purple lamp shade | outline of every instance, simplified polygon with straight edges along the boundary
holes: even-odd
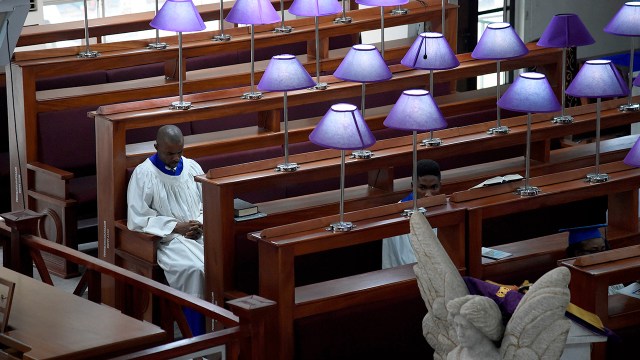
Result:
[[[229,12],[225,20],[232,23],[239,24],[251,24],[255,25],[260,24],[269,24],[277,22],[281,20],[278,14],[269,0],[237,0]]]
[[[433,32],[420,33],[410,48],[401,61],[401,64],[414,69],[437,70],[451,69],[457,67],[460,63],[447,41],[442,34]]]
[[[413,131],[426,131],[437,130],[445,128],[447,124],[439,108],[428,91],[420,89],[404,90],[400,97],[383,123],[387,127],[394,129]]]
[[[636,167],[640,167],[640,138],[634,145],[627,155],[626,156],[623,161],[626,164],[630,166]]]
[[[566,94],[576,97],[599,98],[626,96],[629,90],[620,74],[610,60],[588,60],[582,67],[566,90]]]
[[[620,9],[608,24],[604,27],[604,31],[615,35],[626,36],[640,36],[640,2],[626,2]]]
[[[410,1],[408,0],[356,0],[356,3],[363,5],[370,6],[391,6],[402,5],[406,4]]]
[[[206,27],[197,9],[191,0],[167,0],[149,24],[155,29],[178,32],[191,32],[204,30]]]
[[[497,103],[499,107],[507,110],[530,113],[542,113],[559,111],[561,107],[545,75],[534,72],[522,73],[506,91]]]
[[[497,60],[501,60],[515,58],[527,54],[528,50],[523,42],[509,23],[500,22],[489,24],[483,33],[479,41],[471,55],[474,59]]]
[[[309,140],[313,143],[320,146],[340,150],[354,150],[367,148],[374,144],[376,141],[374,136],[368,127],[362,116],[355,106],[351,104],[339,103],[332,106],[316,126],[309,136]]]
[[[555,48],[565,48],[588,45],[595,43],[595,41],[592,37],[584,24],[576,14],[558,14],[553,17],[537,43],[539,46]]]
[[[632,84],[635,86],[640,86],[640,76],[637,76],[634,80]]]
[[[299,16],[322,16],[336,14],[342,11],[342,7],[341,7],[339,2],[334,0],[294,0],[290,6],[288,10],[291,14]]]
[[[387,80],[391,78],[392,74],[376,47],[372,45],[359,44],[352,47],[335,71],[333,75],[341,80],[365,83],[368,82],[377,82]]]
[[[260,81],[257,86],[259,90],[268,91],[289,91],[312,87],[316,84],[307,71],[300,63],[294,55],[286,54],[282,55],[277,55],[272,57]]]

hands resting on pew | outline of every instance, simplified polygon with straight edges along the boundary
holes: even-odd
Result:
[[[191,220],[187,222],[178,222],[174,228],[173,232],[182,235],[187,238],[195,240],[201,237],[203,233],[203,227],[202,223],[196,220]]]

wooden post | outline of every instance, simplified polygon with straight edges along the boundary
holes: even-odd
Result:
[[[9,243],[4,246],[3,256],[4,266],[28,276],[33,277],[33,267],[29,251],[22,248],[20,241],[20,237],[25,234],[37,234],[39,221],[46,215],[27,210],[25,210],[8,213],[0,214],[1,217],[5,219],[5,223],[11,228],[11,238]]]
[[[245,338],[242,342],[241,347],[240,358],[244,360],[250,359],[253,360],[259,360],[266,359],[265,343],[264,339],[265,333],[265,323],[267,318],[274,312],[276,302],[254,295],[228,301],[227,303],[232,312],[240,318],[240,324],[241,328],[246,328],[250,338]],[[249,352],[244,352],[249,349]]]

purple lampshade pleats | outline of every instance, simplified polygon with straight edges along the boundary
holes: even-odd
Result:
[[[167,0],[149,24],[155,29],[178,32],[192,32],[204,30],[206,27],[196,7],[191,0]]]
[[[425,131],[438,130],[446,128],[447,124],[439,108],[428,91],[420,89],[404,90],[400,97],[393,107],[383,123],[387,127],[395,129],[411,131]]]
[[[359,44],[352,47],[335,71],[333,75],[341,80],[365,83],[370,82],[377,82],[387,80],[391,78],[392,74],[377,48],[372,45]]]
[[[509,23],[498,22],[500,23],[492,23],[487,26],[471,55],[474,59],[497,60],[502,60],[515,58],[527,54],[528,50],[523,42]]]
[[[290,6],[288,10],[291,14],[299,16],[324,16],[329,15],[336,14],[342,11],[342,8],[339,2],[334,0],[294,0]]]
[[[294,55],[286,54],[273,56],[270,60],[260,81],[257,86],[259,90],[268,91],[289,91],[312,87],[315,83],[307,71],[300,63]]]
[[[340,150],[354,150],[363,149],[371,146],[377,141],[355,105],[343,103],[333,105],[316,126],[309,136],[309,140],[313,143],[323,147]]]
[[[500,108],[515,111],[530,113],[542,113],[559,111],[561,107],[545,75],[533,72],[521,73],[505,92],[497,103]]]
[[[449,69],[457,67],[460,63],[447,41],[442,34],[433,32],[420,33],[401,61],[401,64],[414,69],[435,70],[440,70]]]
[[[576,14],[558,14],[553,17],[536,44],[540,46],[556,48],[565,48],[588,45],[595,43],[595,41],[584,24]]]
[[[625,3],[604,28],[605,32],[621,36],[640,36],[640,2],[637,1],[633,2],[629,2]]]
[[[235,24],[251,24],[255,25],[262,24],[269,24],[281,21],[280,17],[269,0],[237,0],[229,12],[225,20]]]
[[[565,91],[568,95],[576,97],[599,98],[628,96],[629,90],[622,77],[618,71],[610,60],[587,60]]]

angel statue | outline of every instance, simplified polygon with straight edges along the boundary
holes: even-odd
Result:
[[[571,321],[564,316],[571,294],[568,289],[570,274],[567,268],[559,267],[548,272],[532,285],[517,306],[505,327],[501,312],[496,302],[486,296],[470,295],[463,279],[442,246],[425,216],[417,211],[411,217],[411,241],[417,260],[414,270],[422,297],[425,302],[428,312],[423,320],[423,334],[429,344],[434,350],[434,359],[442,360],[483,359],[559,359],[563,352]]]

